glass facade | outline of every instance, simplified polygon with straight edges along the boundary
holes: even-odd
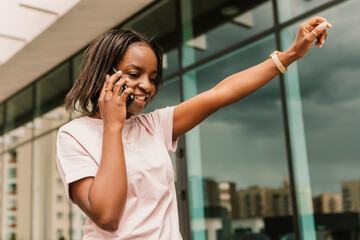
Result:
[[[360,152],[360,131],[357,126],[360,121],[359,41],[360,33],[347,27],[360,25],[360,19],[357,14],[360,4],[360,0],[346,1],[323,0],[315,1],[292,0],[233,1],[227,0],[164,0],[156,2],[119,26],[154,36],[164,51],[164,86],[153,101],[146,107],[146,112],[162,107],[171,106],[209,89],[227,76],[252,66],[266,59],[272,51],[285,49],[291,45],[300,22],[316,14],[328,18],[334,27],[328,30],[329,37],[321,49],[313,48],[305,58],[290,66],[287,73],[275,78],[265,86],[243,100],[216,112],[197,127],[180,138],[177,152],[171,155],[175,173],[175,183],[177,189],[181,231],[184,239],[203,240],[267,239],[276,240],[307,239],[322,239],[351,240],[360,239],[360,178],[358,173]],[[77,77],[83,51],[79,48],[79,52],[10,98],[0,104],[0,239],[81,239],[84,220],[78,208],[68,203],[55,163],[55,146],[57,129],[72,118],[66,112],[63,105],[64,97]]]

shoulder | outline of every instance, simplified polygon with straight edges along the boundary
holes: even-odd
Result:
[[[79,117],[67,123],[59,128],[58,134],[58,138],[64,135],[68,135],[78,140],[82,138],[88,138],[88,137],[101,134],[102,132],[103,127],[102,120],[98,119],[94,119],[89,117]]]
[[[137,115],[136,117],[140,122],[149,123],[154,123],[159,121],[168,120],[168,118],[173,116],[173,113],[176,106],[170,106],[172,107],[167,107],[159,109],[157,109],[151,112],[143,114]]]
[[[59,130],[59,132],[70,132],[89,129],[93,128],[94,126],[98,126],[100,121],[102,120],[98,119],[93,119],[89,117],[80,117],[75,119],[74,119],[60,127]]]

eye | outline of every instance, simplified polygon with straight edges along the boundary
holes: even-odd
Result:
[[[139,74],[135,73],[129,73],[128,75],[132,78],[138,78],[139,76]]]
[[[157,79],[158,78],[149,78],[149,80],[153,83],[155,83]]]

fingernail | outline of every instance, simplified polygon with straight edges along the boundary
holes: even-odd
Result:
[[[323,45],[325,41],[325,39],[324,39],[321,44],[319,48],[321,48]]]
[[[116,72],[118,73],[122,73],[122,71],[120,70],[118,71]]]
[[[328,23],[329,22],[324,22],[320,24],[319,27],[323,29],[325,29],[327,27]]]
[[[328,23],[328,27],[331,28],[332,28],[332,24]]]

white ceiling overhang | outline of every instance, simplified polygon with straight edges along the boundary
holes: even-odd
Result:
[[[57,65],[70,57],[78,51],[87,45],[95,38],[104,31],[113,27],[124,21],[155,0],[81,0],[75,5],[63,14],[59,14],[48,11],[56,18],[49,26],[27,43],[26,39],[15,35],[9,36],[0,33],[0,37],[6,38],[6,41],[13,41],[18,44],[8,44],[9,47],[20,48],[12,50],[17,52],[0,65],[0,103],[38,78]],[[35,6],[33,10],[39,10]]]

